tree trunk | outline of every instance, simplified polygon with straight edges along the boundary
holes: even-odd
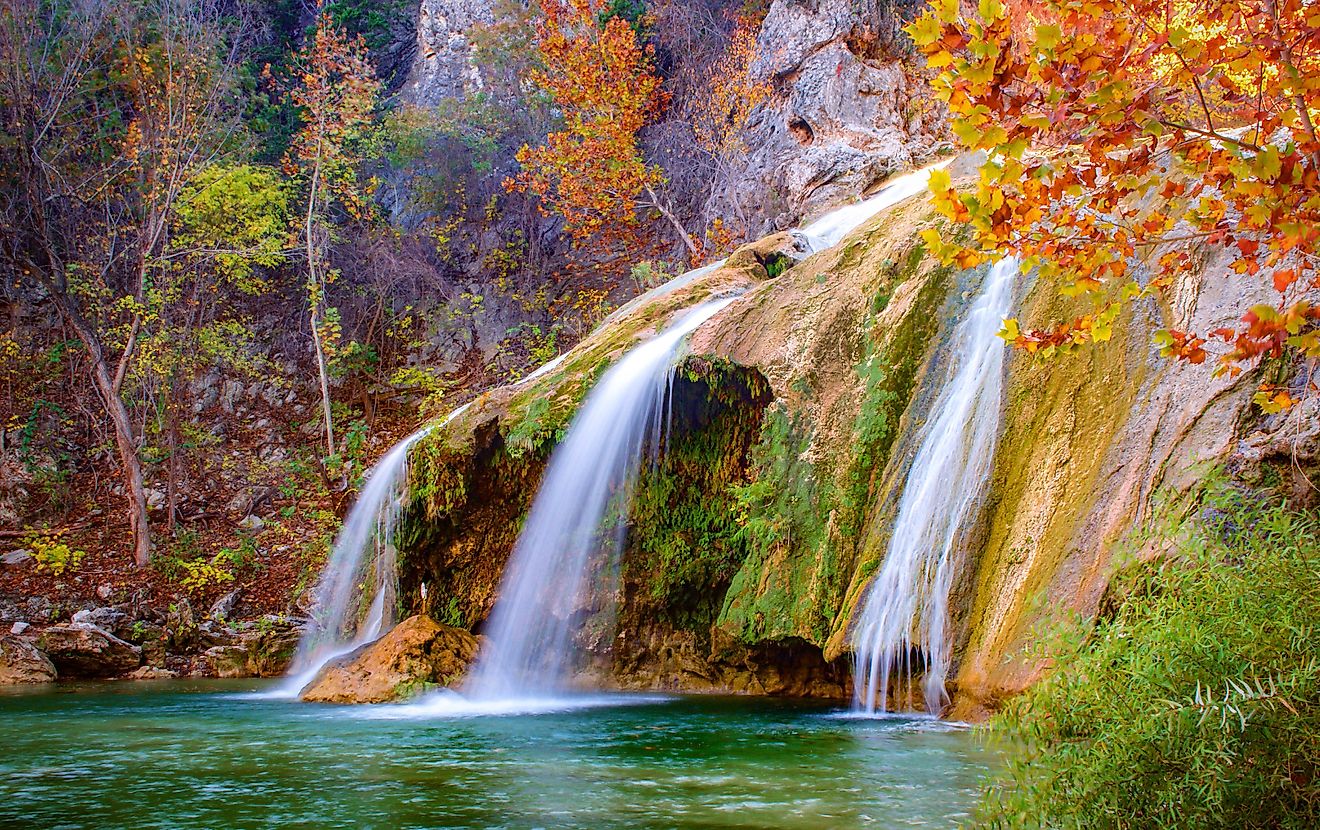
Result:
[[[119,384],[113,379],[99,339],[89,323],[81,316],[61,287],[65,281],[57,265],[60,261],[47,246],[44,251],[46,271],[33,264],[45,288],[62,316],[83,345],[92,364],[93,383],[114,428],[116,446],[123,478],[135,565],[142,567],[149,563],[151,549],[151,539],[142,468],[129,412],[119,393]],[[129,359],[126,352],[121,359],[121,365]]]
[[[119,457],[124,483],[130,529],[133,540],[135,565],[145,567],[150,559],[151,544],[149,522],[142,469],[129,413],[111,377],[109,368],[99,342],[88,328],[62,301],[58,304],[86,349],[92,362],[94,384],[114,427],[116,447]]]
[[[1294,86],[1294,94],[1292,98],[1292,104],[1297,115],[1313,144],[1320,143],[1320,139],[1303,91],[1304,86],[1302,76],[1295,59],[1290,42],[1281,27],[1278,8],[1275,0],[1265,0],[1265,8],[1270,19],[1272,31],[1281,59],[1283,66]],[[1314,167],[1320,168],[1320,148],[1311,153],[1311,161]],[[1269,139],[1262,137],[1265,142]]]
[[[672,226],[688,250],[692,266],[699,264],[696,260],[701,257],[702,251],[675,215],[662,201],[654,190],[648,185],[645,189],[651,200],[652,204],[665,220]]]
[[[305,239],[308,268],[309,314],[320,388],[327,453],[327,457],[335,456],[335,445],[327,361],[319,327],[321,322],[321,309],[324,298],[324,285],[319,274],[319,253],[316,249],[315,232],[315,208],[319,186],[320,168],[319,160],[313,165],[305,224]]]

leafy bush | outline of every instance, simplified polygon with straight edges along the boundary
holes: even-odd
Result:
[[[1006,708],[995,725],[1018,744],[1006,776],[988,791],[977,826],[999,828],[1310,828],[1320,827],[1320,526],[1316,514],[1260,502],[1255,495],[1228,493],[1203,502],[1198,511],[1167,520],[1152,540],[1173,552],[1163,563],[1138,565],[1116,583],[1123,600],[1096,624],[1071,628],[1054,648],[1057,672]]]
[[[178,565],[184,573],[178,584],[190,593],[200,593],[215,585],[232,582],[236,576],[221,564],[221,554],[209,560],[204,559],[194,560],[179,560]]]
[[[58,577],[67,572],[77,571],[87,553],[83,550],[74,548],[63,541],[60,532],[38,532],[24,537],[24,544],[32,553],[39,571],[47,572]]]

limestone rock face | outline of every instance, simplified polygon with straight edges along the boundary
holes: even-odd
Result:
[[[924,101],[921,83],[911,83],[900,60],[899,22],[915,5],[907,0],[814,0],[774,0],[759,32],[756,73],[773,84],[776,99],[753,116],[743,137],[748,151],[735,161],[727,182],[720,183],[706,209],[709,215],[745,217],[753,238],[869,192],[893,172],[924,162],[940,144],[941,112]]]
[[[468,32],[474,25],[493,23],[492,3],[488,0],[422,0],[417,23],[417,46],[411,69],[402,93],[411,103],[421,106],[433,106],[447,99],[460,99],[482,88],[481,76],[473,58],[474,48]]]
[[[418,615],[406,619],[385,636],[327,664],[302,693],[302,699],[315,702],[350,703],[376,703],[398,700],[420,684],[450,685],[460,678],[476,654],[478,640],[465,630],[438,623],[426,616]]]
[[[0,640],[0,685],[8,685],[53,682],[57,676],[57,670],[48,657],[27,640],[16,636],[2,636]]]
[[[141,649],[90,623],[73,623],[52,626],[41,635],[37,644],[48,656],[63,678],[100,678],[121,675],[138,667],[142,661]]]

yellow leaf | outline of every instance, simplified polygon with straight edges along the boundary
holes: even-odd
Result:
[[[978,8],[979,14],[982,20],[988,23],[1003,19],[1005,12],[1005,8],[1001,0],[980,0]]]
[[[1043,50],[1053,50],[1058,44],[1063,36],[1059,26],[1050,24],[1052,25],[1037,25],[1035,34],[1037,46]]]
[[[1021,335],[1019,324],[1017,319],[1013,318],[1008,318],[1003,321],[1003,325],[997,336],[1011,344],[1016,342]]]
[[[928,179],[928,188],[932,193],[942,195],[951,188],[951,175],[943,168],[932,170]]]
[[[942,26],[932,13],[927,13],[922,15],[906,28],[907,32],[917,46],[926,46],[936,41],[940,36]],[[951,57],[945,51],[943,54],[951,61]],[[933,65],[933,58],[928,58],[928,63]]]

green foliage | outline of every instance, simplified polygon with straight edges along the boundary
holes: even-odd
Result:
[[[739,528],[738,539],[748,546],[748,558],[732,583],[719,620],[748,642],[800,632],[803,626],[823,643],[837,609],[836,589],[822,594],[813,573],[823,571],[832,585],[841,581],[842,572],[837,561],[843,550],[832,538],[827,524],[837,491],[831,479],[818,477],[818,469],[805,452],[812,445],[813,432],[803,426],[802,418],[780,406],[766,413],[757,445],[753,446],[746,483],[730,485]],[[803,555],[780,557],[785,550]]]
[[[643,470],[631,506],[629,539],[638,556],[628,565],[642,574],[650,599],[670,620],[699,629],[708,629],[730,580],[746,556],[747,548],[736,520],[735,503],[729,487],[733,478],[741,473],[745,451],[761,414],[752,408],[722,412],[716,423],[694,432],[671,434],[671,442],[660,465]]]
[[[1300,512],[1248,493],[1217,489],[1194,510],[1171,509],[1143,541],[1172,551],[1166,562],[1138,564],[1117,579],[1119,607],[1092,624],[1067,627],[1051,650],[1058,671],[1006,708],[994,725],[1018,750],[1005,777],[988,791],[977,826],[992,828],[1313,828],[1320,825],[1320,520],[1313,511]]]
[[[177,563],[183,574],[178,585],[190,593],[203,593],[209,588],[234,581],[235,574],[226,568],[219,555],[211,559],[181,560]]]
[[[793,265],[793,260],[789,257],[780,253],[774,253],[768,257],[764,265],[768,278],[773,279],[781,275]]]
[[[634,31],[639,42],[646,42],[651,35],[645,0],[606,0],[597,17],[598,25],[604,29],[609,20],[617,17],[625,20]]]
[[[513,424],[505,436],[505,442],[508,454],[515,459],[538,448],[547,437],[550,431],[545,423],[550,410],[551,399],[543,397],[536,397],[529,402],[523,417]]]
[[[344,28],[354,35],[361,35],[374,53],[390,45],[393,25],[408,9],[410,4],[401,0],[331,0],[325,4],[325,9],[335,24]]]
[[[635,283],[639,293],[643,293],[668,281],[674,276],[664,264],[646,260],[635,264],[631,268],[630,274]]]
[[[434,412],[439,410],[446,396],[455,387],[455,382],[431,366],[403,366],[396,369],[389,377],[390,386],[416,390],[424,396],[422,408],[427,411]]]
[[[63,538],[63,534],[59,532],[36,531],[23,537],[24,546],[31,551],[36,561],[37,570],[58,577],[68,572],[76,572],[86,555],[86,551],[71,547]]]
[[[218,277],[245,293],[256,294],[266,289],[265,281],[254,277],[254,267],[273,267],[284,262],[290,239],[290,216],[289,195],[282,178],[273,168],[249,164],[213,164],[199,172],[184,189],[176,205],[176,231],[173,242],[176,249],[191,258],[212,260]]]

